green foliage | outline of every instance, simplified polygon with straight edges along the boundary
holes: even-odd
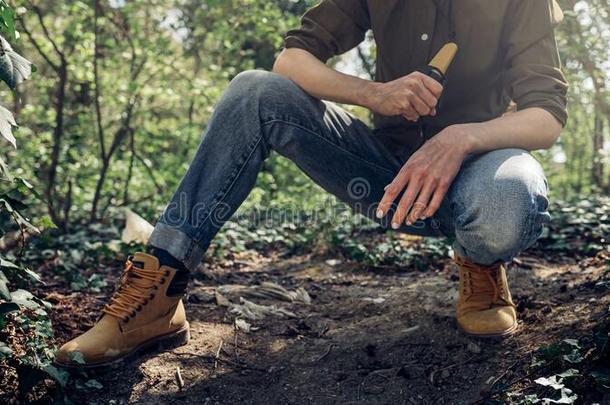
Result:
[[[25,177],[32,178],[36,188],[43,191],[51,219],[64,231],[78,223],[106,217],[111,207],[128,205],[140,213],[156,215],[178,183],[200,141],[202,129],[229,80],[242,70],[271,67],[282,42],[282,32],[296,25],[300,14],[311,1],[288,1],[272,2],[259,0],[203,1],[178,0],[169,2],[136,0],[125,2],[42,2],[31,12],[18,16],[18,27],[23,28],[23,48],[36,57],[43,80],[29,83],[22,90],[28,96],[20,107],[20,120],[31,124],[23,133],[34,134],[20,154],[11,156]]]
[[[506,403],[513,404],[557,404],[594,403],[610,393],[610,307],[605,313],[598,315],[595,325],[590,329],[572,337],[562,339],[540,347],[535,353],[532,361],[525,371],[528,375],[535,375],[540,377],[533,379],[533,384],[526,384],[517,390],[512,387],[500,384],[492,388],[498,393],[502,393]],[[608,281],[610,269],[610,259],[606,264],[608,269],[595,283]]]
[[[574,199],[570,201],[554,200],[551,212],[553,218],[550,224],[545,228],[544,232],[538,244],[546,250],[564,254],[570,257],[594,256],[601,251],[607,251],[610,232],[610,198],[606,196],[591,195],[584,199]]]
[[[52,337],[52,330],[48,312],[50,305],[34,296],[27,288],[33,283],[40,283],[40,276],[21,263],[21,257],[16,257],[11,254],[1,253],[0,258],[0,363],[4,369],[13,369],[17,377],[19,391],[23,399],[42,380],[52,378],[64,385],[67,380],[67,374],[56,369],[52,364],[53,357],[52,350],[48,343]],[[7,239],[15,238],[23,250],[27,235],[40,233],[38,229],[25,214],[33,201],[39,200],[40,196],[29,182],[19,176],[10,175],[4,159],[0,159],[1,166],[0,177],[0,234]],[[31,63],[13,50],[10,44],[0,35],[0,79],[12,89],[30,76],[32,69]],[[15,28],[15,13],[4,1],[0,1],[0,31],[14,40],[18,38]],[[16,148],[16,142],[12,132],[12,127],[16,126],[13,116],[7,109],[0,107],[0,134]],[[7,374],[3,373],[3,378],[7,378]],[[43,223],[49,224],[48,218]]]
[[[15,13],[13,9],[8,5],[6,1],[2,0],[0,3],[0,32],[4,33],[4,34],[9,36],[13,40],[17,40],[18,34],[15,28]]]
[[[569,109],[570,119],[557,145],[550,150],[539,154],[550,180],[552,192],[557,196],[563,198],[579,195],[600,192],[607,194],[610,192],[610,109],[610,70],[608,64],[610,54],[607,45],[610,41],[610,26],[608,2],[604,0],[575,1],[571,0],[558,0],[565,13],[565,20],[558,26],[557,36],[565,73],[570,84],[569,99]]]

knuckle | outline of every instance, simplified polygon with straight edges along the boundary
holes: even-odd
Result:
[[[418,201],[414,203],[413,208],[413,213],[418,213],[422,211],[426,208],[426,204],[424,202]]]
[[[417,179],[423,176],[425,172],[424,171],[421,167],[416,167],[412,169],[412,177],[416,179]]]
[[[388,195],[394,196],[398,194],[399,190],[399,186],[396,184],[391,184],[386,191]]]
[[[441,178],[440,180],[439,178],[438,185],[439,187],[444,190],[448,189],[450,185],[450,183],[449,179],[445,178]]]

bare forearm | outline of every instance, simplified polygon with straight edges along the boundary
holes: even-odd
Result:
[[[391,116],[403,115],[407,120],[416,121],[422,116],[435,115],[438,99],[442,91],[442,86],[433,79],[419,72],[415,72],[387,83],[379,83],[362,79],[335,71],[322,63],[310,53],[300,49],[290,48],[282,51],[274,64],[273,71],[290,79],[296,83],[308,93],[317,98],[342,103],[362,106],[380,115]]]
[[[274,64],[273,71],[290,79],[296,83],[308,93],[317,98],[330,101],[367,107],[367,101],[368,87],[372,85],[372,82],[339,72],[325,65],[308,52],[297,48],[289,48],[282,51]]]
[[[456,130],[462,133],[466,140],[467,153],[483,153],[489,151],[508,148],[518,148],[530,151],[550,148],[557,140],[562,130],[561,125],[553,115],[541,108],[530,108],[486,122],[457,125]]]

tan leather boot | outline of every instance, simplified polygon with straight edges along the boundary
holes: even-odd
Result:
[[[104,307],[103,314],[96,324],[87,332],[63,345],[56,354],[56,364],[68,368],[95,368],[119,365],[125,360],[136,356],[147,349],[163,349],[180,346],[189,342],[189,325],[186,320],[184,307],[181,300],[189,275],[177,273],[175,269],[165,266],[160,267],[157,258],[143,253],[138,253],[127,261],[125,270],[118,287],[109,304]]]
[[[457,320],[459,326],[466,334],[479,337],[500,337],[513,333],[517,327],[517,320],[515,308],[509,289],[504,265],[499,263],[489,266],[482,266],[458,257],[454,260],[459,265],[460,283],[460,294],[457,306]]]

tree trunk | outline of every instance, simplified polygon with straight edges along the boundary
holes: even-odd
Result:
[[[603,189],[605,181],[604,180],[604,165],[601,153],[603,149],[604,127],[602,118],[599,111],[596,111],[594,122],[593,140],[592,144],[593,148],[592,161],[592,183],[596,186]]]
[[[51,157],[51,162],[48,170],[47,183],[45,191],[45,197],[47,201],[50,216],[53,221],[60,229],[64,229],[65,225],[65,221],[61,217],[60,210],[56,206],[58,202],[54,200],[55,198],[55,189],[57,174],[57,168],[59,164],[63,137],[64,125],[64,110],[66,91],[66,87],[68,79],[67,64],[65,60],[62,60],[58,73],[59,77],[56,93],[55,114],[56,112],[55,125],[52,137],[53,143]]]

